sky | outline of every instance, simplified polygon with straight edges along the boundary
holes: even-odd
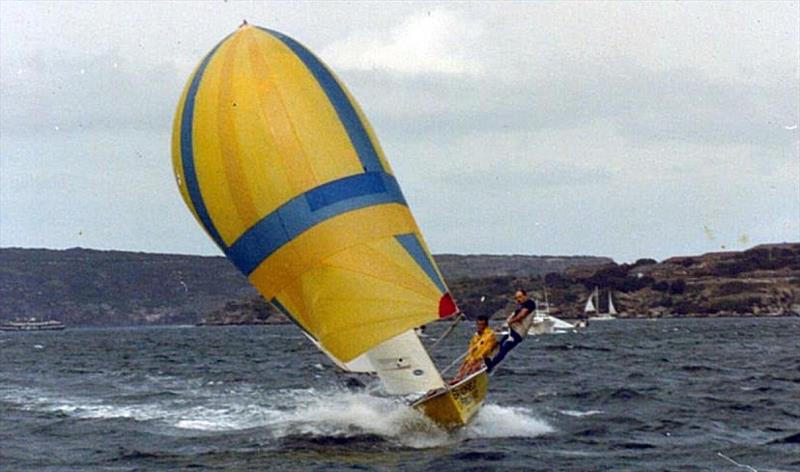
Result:
[[[1,2],[0,7],[0,247],[86,248],[211,255],[222,254],[189,213],[179,195],[171,167],[171,125],[180,94],[194,66],[243,20],[286,33],[306,45],[337,73],[360,104],[374,128],[432,253],[610,256],[619,262],[749,248],[758,244],[800,240],[800,2],[587,2],[201,2]]]

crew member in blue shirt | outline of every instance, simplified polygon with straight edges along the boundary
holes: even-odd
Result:
[[[485,357],[484,361],[487,367],[487,371],[490,372],[504,359],[507,354],[521,342],[527,334],[533,320],[533,315],[535,311],[535,302],[529,298],[526,291],[520,288],[515,293],[515,300],[517,304],[517,308],[507,320],[509,332],[501,338],[499,351],[493,358]]]

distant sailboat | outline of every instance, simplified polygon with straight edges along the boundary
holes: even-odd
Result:
[[[588,299],[584,308],[585,318],[592,321],[598,321],[613,320],[618,313],[613,303],[611,292],[608,293],[608,313],[601,313],[599,307],[600,307],[599,298],[599,290],[596,286],[593,292]]]

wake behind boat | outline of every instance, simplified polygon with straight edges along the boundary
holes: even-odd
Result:
[[[334,73],[303,45],[282,33],[246,24],[223,40],[203,59],[186,84],[174,119],[172,156],[176,180],[185,203],[206,232],[263,297],[296,324],[310,340],[344,370],[376,373],[389,395],[427,395],[413,405],[445,429],[464,425],[474,416],[486,395],[489,377],[480,373],[448,387],[413,329],[460,313],[411,213],[387,159],[361,108]]]

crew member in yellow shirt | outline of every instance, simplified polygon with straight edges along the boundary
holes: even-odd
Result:
[[[471,339],[469,345],[467,355],[453,380],[450,383],[454,383],[483,367],[483,359],[491,354],[497,346],[496,336],[494,332],[488,325],[488,318],[482,315],[477,317],[476,322],[476,332]]]

